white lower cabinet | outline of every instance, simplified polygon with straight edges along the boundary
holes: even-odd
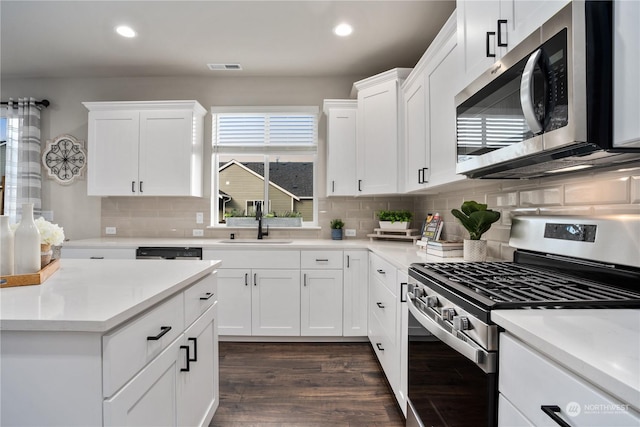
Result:
[[[391,264],[373,252],[370,256],[368,337],[377,356],[389,384],[401,408],[406,412],[406,390],[403,391],[402,376],[401,338],[402,330],[402,305],[400,296],[403,290],[398,278],[398,270]],[[401,274],[399,279],[404,280],[406,275]]]
[[[502,333],[500,337],[499,388],[500,395],[498,424],[505,427],[514,425],[533,426],[562,425],[562,422],[572,426],[640,426],[640,415],[626,404],[601,390],[507,333]]]
[[[369,250],[345,250],[343,257],[344,266],[343,275],[343,336],[359,336],[366,337],[368,332],[367,328],[368,308],[368,298],[369,256]]]
[[[234,251],[204,250],[204,259],[220,259],[224,268],[218,269],[220,306],[219,310],[219,334],[226,336],[261,336],[265,337],[292,336],[312,337],[367,336],[368,249],[346,251],[331,249],[311,250],[252,250]]]

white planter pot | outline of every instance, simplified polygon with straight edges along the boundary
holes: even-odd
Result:
[[[408,222],[401,222],[395,221],[397,222],[385,221],[379,221],[380,228],[385,229],[397,229],[399,230],[408,229],[410,223]]]
[[[478,262],[479,261],[486,261],[487,251],[487,240],[471,240],[465,239],[463,249],[463,259],[466,261]]]

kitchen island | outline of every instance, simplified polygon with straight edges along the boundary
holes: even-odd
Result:
[[[1,425],[83,425],[207,425],[218,405],[217,344],[217,294],[216,271],[219,261],[91,260],[63,259],[59,270],[42,285],[5,288],[0,291],[0,323]]]

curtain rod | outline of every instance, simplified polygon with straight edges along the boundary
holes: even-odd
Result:
[[[50,101],[46,99],[41,100],[43,101],[35,101],[35,105],[38,106],[47,107],[50,105]],[[0,102],[1,105],[7,105],[10,103],[8,102]],[[15,101],[13,102],[17,104],[17,102]]]

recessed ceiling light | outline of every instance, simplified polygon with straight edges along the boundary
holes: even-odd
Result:
[[[336,35],[343,37],[350,35],[353,31],[353,30],[352,26],[346,23],[342,23],[338,25],[333,30]]]
[[[115,29],[118,34],[124,37],[128,38],[132,38],[136,36],[137,34],[131,27],[123,25],[119,26]]]

